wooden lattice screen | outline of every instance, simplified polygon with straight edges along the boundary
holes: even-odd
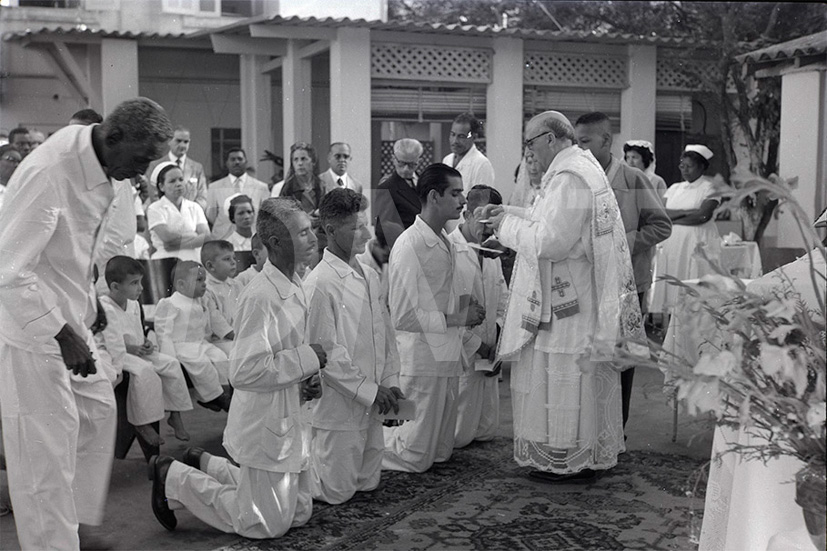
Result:
[[[626,60],[622,57],[577,54],[558,52],[545,52],[527,51],[524,55],[524,84],[570,87],[591,87],[621,89],[628,87],[626,64]]]
[[[387,43],[372,43],[371,48],[371,64],[372,78],[381,79],[417,80],[452,82],[487,83],[491,82],[491,51],[484,49],[457,47],[441,47]]]

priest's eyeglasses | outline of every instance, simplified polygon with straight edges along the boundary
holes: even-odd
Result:
[[[542,133],[530,139],[524,141],[523,144],[524,148],[531,149],[533,144],[537,139],[541,137],[552,133],[551,131],[547,131],[547,132]]]

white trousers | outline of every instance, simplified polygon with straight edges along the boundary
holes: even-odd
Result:
[[[486,441],[494,438],[499,424],[499,399],[498,376],[486,377],[484,371],[474,371],[462,375],[459,379],[458,409],[454,448],[463,448],[475,440]]]
[[[189,344],[176,348],[177,358],[192,380],[193,386],[202,401],[210,401],[220,396],[223,392],[222,385],[228,384],[229,366],[229,360],[227,354],[211,343],[204,342],[197,345]]]
[[[400,374],[400,386],[406,397],[414,402],[416,407],[415,419],[397,427],[384,429],[385,451],[382,464],[382,469],[409,472],[423,472],[429,469],[433,463],[447,461],[453,452],[457,412],[458,377],[407,376]]]
[[[202,521],[226,533],[235,533],[244,537],[256,539],[277,538],[286,533],[289,528],[306,524],[312,513],[312,499],[309,486],[309,472],[283,473],[266,471],[243,466],[238,468],[225,458],[210,456],[206,473],[176,461],[170,466],[165,483],[166,496],[172,509],[185,508]]]
[[[192,409],[192,403],[180,363],[174,358],[165,354],[155,353],[144,358],[129,354],[125,355],[123,369],[131,375],[127,399],[127,418],[132,425],[144,425],[163,419],[166,411],[188,411]]]
[[[78,549],[78,523],[97,525],[102,521],[113,459],[117,414],[112,386],[102,369],[86,378],[71,375],[59,355],[37,354],[0,344],[0,405],[10,490],[18,536],[22,549]],[[87,342],[96,355],[94,342]]]
[[[311,486],[313,498],[332,504],[340,504],[350,500],[357,491],[372,491],[379,485],[384,447],[383,427],[380,421],[372,419],[368,428],[364,430],[346,431],[327,430],[314,427],[312,431],[312,451],[311,455],[313,463]]]

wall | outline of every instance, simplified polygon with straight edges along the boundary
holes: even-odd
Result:
[[[210,135],[211,128],[240,128],[241,121],[238,56],[215,54],[209,51],[161,48],[140,48],[139,53],[139,78],[140,94],[151,98],[159,103],[167,110],[174,125],[187,126],[191,132],[190,156],[201,163],[209,173],[211,164]],[[259,156],[248,155],[251,166],[256,166]],[[207,176],[220,177],[220,173]]]

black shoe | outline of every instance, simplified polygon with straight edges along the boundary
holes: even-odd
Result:
[[[225,395],[223,394],[218,397],[210,401],[206,402],[201,401],[197,401],[197,404],[201,406],[216,412],[223,411],[225,402],[222,400]]]
[[[200,460],[201,456],[205,453],[205,449],[198,447],[188,447],[184,452],[182,459],[182,462],[187,465],[196,469],[200,470]]]
[[[222,395],[215,399],[220,402],[221,409],[227,412],[229,411],[231,403],[233,393],[230,391],[225,391]]]
[[[558,474],[536,470],[529,472],[529,477],[533,479],[552,484],[569,483],[573,484],[584,483],[588,483],[597,479],[597,471],[590,469],[584,469],[576,473]]]
[[[156,456],[150,458],[148,466],[148,473],[149,479],[153,482],[151,498],[151,507],[156,518],[165,529],[172,531],[177,527],[177,520],[173,511],[169,509],[168,503],[165,493],[165,482],[169,468],[174,459],[168,456]]]

